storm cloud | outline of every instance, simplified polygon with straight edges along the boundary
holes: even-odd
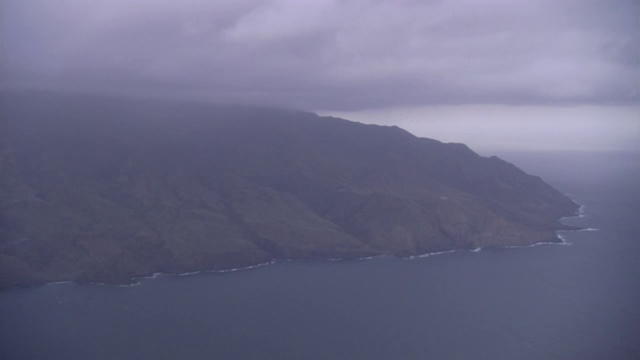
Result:
[[[541,105],[588,104],[637,104],[640,100],[640,3],[633,0],[490,0],[426,1],[282,0],[184,1],[162,0],[5,0],[2,5],[2,86],[93,91],[256,103],[328,111],[350,111],[403,106],[474,104]]]

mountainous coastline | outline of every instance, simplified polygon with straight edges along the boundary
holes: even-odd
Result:
[[[410,256],[437,251],[558,241],[554,231],[564,228],[557,220],[576,212],[578,205],[539,179],[498,158],[481,157],[462,144],[447,144],[413,135],[397,127],[369,125],[302,112],[255,107],[228,106],[172,101],[119,99],[114,97],[26,92],[4,92],[0,101],[0,287],[63,281],[122,283],[158,272],[173,273],[234,268],[281,259],[351,258],[378,255]]]

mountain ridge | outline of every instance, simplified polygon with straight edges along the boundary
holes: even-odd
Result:
[[[417,137],[397,127],[369,125],[297,111],[183,102],[120,99],[112,97],[3,92],[0,150],[0,270],[0,287],[68,280],[83,282],[123,283],[155,273],[179,273],[234,268],[283,259],[352,258],[379,255],[411,256],[437,251],[558,241],[554,231],[563,228],[558,219],[576,213],[577,205],[541,180],[496,157],[483,158],[462,144],[449,144]]]

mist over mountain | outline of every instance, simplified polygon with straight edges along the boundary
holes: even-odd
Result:
[[[0,286],[24,285],[64,280],[119,283],[158,272],[174,273],[235,268],[282,259],[353,258],[378,255],[408,256],[446,250],[558,241],[554,231],[563,227],[558,220],[577,211],[577,204],[537,178],[496,157],[481,157],[462,144],[447,144],[413,135],[397,127],[369,125],[303,112],[268,108],[37,92],[4,92],[0,103]]]

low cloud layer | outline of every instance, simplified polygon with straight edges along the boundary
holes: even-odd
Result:
[[[484,155],[514,151],[532,151],[536,150],[551,151],[619,151],[640,153],[640,105],[632,106],[600,106],[596,105],[568,106],[510,106],[483,104],[479,105],[431,106],[383,109],[366,111],[344,112],[332,112],[326,114],[345,118],[365,123],[388,125],[394,124],[420,137],[434,138],[444,142],[453,142],[464,143]]]
[[[634,0],[492,0],[424,1],[304,0],[242,0],[216,1],[194,0],[4,0],[2,7],[2,62],[0,67],[3,87],[53,88],[195,98],[223,101],[261,103],[315,110],[361,110],[389,107],[443,104],[494,104],[543,105],[566,104],[630,104],[640,102],[640,3]]]

